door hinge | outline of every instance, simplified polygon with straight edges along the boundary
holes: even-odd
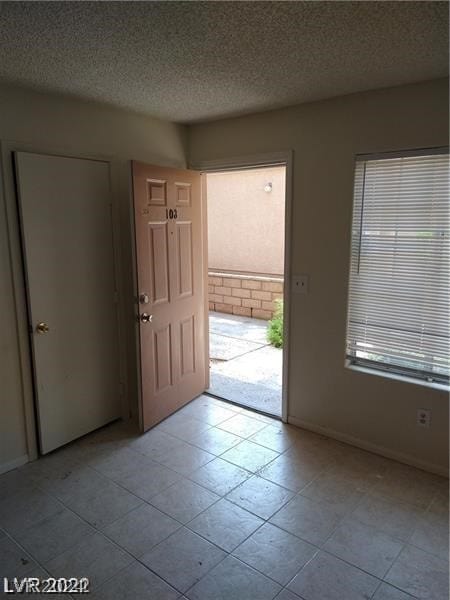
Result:
[[[124,396],[124,384],[123,382],[119,382],[119,396],[122,397]]]
[[[119,296],[117,291],[114,291],[113,298],[114,303],[116,303],[116,305],[119,301]]]

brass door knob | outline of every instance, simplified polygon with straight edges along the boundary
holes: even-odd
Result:
[[[147,323],[152,322],[152,315],[150,315],[146,313],[142,313],[140,316],[140,321],[143,323]]]
[[[36,328],[36,332],[40,334],[46,333],[49,331],[49,327],[46,323],[42,322],[41,322],[37,324]]]

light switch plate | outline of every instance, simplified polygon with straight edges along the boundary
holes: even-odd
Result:
[[[292,292],[296,294],[307,294],[309,289],[309,276],[304,274],[302,275],[294,275],[292,278]]]

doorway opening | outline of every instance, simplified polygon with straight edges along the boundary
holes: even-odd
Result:
[[[208,290],[209,314],[210,394],[252,409],[281,418],[283,391],[283,362],[286,352],[283,325],[284,301],[285,253],[286,164],[278,164],[222,171],[213,171],[206,174],[208,212]]]

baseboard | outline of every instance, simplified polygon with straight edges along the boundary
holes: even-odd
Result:
[[[447,478],[449,477],[448,471],[445,467],[424,461],[410,455],[395,451],[340,432],[332,429],[304,421],[295,417],[289,416],[288,423],[302,428],[357,447],[385,457]]]
[[[28,455],[24,455],[15,459],[12,461],[6,463],[0,464],[0,475],[21,466],[29,462],[29,457]]]

